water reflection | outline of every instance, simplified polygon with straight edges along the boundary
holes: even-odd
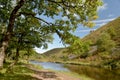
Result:
[[[63,64],[55,63],[47,62],[43,62],[33,61],[29,61],[34,64],[41,65],[44,69],[48,69],[60,71],[70,71],[66,68],[65,68]]]
[[[120,70],[116,70],[112,71],[100,68],[93,67],[89,66],[73,65],[68,64],[66,65],[57,63],[47,62],[42,62],[34,61],[30,61],[31,63],[41,65],[43,68],[48,69],[56,70],[61,71],[68,71],[75,72],[81,75],[86,75],[86,76],[91,78],[95,80],[120,80]]]
[[[105,69],[92,67],[88,66],[84,66],[72,65],[66,65],[66,67],[70,69],[70,70],[79,74],[83,74],[96,80],[120,80],[120,73],[119,75],[116,71],[118,70],[114,71],[110,71]]]

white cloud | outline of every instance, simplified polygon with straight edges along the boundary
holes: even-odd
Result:
[[[98,20],[96,20],[92,22],[99,23],[104,23],[114,20],[116,18],[112,18],[108,19]]]
[[[97,23],[96,26],[102,26],[108,23]]]
[[[108,19],[98,20],[92,21],[97,24],[95,25],[97,26],[102,26],[106,24],[110,21],[114,20],[116,18],[110,18]],[[97,30],[95,29],[87,29],[83,30],[75,31],[78,33],[83,33],[93,31]]]
[[[81,32],[79,33],[83,32],[87,32],[94,31],[97,29],[89,29],[85,30],[80,30],[75,32]]]
[[[97,26],[102,26],[106,24],[110,21],[114,20],[116,18],[109,18],[109,19],[97,20],[93,21],[96,25]]]
[[[107,5],[109,4],[105,3],[103,5],[98,7],[98,11],[102,10],[106,10],[107,9]]]

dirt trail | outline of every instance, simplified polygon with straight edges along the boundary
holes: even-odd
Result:
[[[34,74],[31,76],[37,79],[38,80],[82,80],[71,76],[66,75],[68,74],[59,73],[51,71],[45,70],[40,70],[33,67],[29,65],[27,65],[27,69],[28,68],[34,71]]]

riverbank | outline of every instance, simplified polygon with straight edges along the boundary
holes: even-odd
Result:
[[[37,66],[30,64],[19,63],[17,64],[12,68],[13,69],[7,72],[6,71],[8,64],[5,64],[4,69],[0,71],[0,80],[93,80],[91,79],[90,79],[84,76],[80,78],[81,77],[79,77],[75,74],[71,73],[55,71],[47,70]]]
[[[55,63],[51,62],[43,62],[35,61],[31,61],[30,63],[42,66],[44,69],[49,69],[57,71],[56,70],[59,72],[64,71],[62,74],[64,74],[62,75],[66,74],[66,72],[72,76],[78,77],[76,75],[80,76],[79,77],[79,79],[84,80],[93,80],[91,79],[96,80],[119,80],[120,78],[120,72],[119,74],[120,70],[110,70],[102,68],[90,66],[80,65],[67,64],[57,63],[53,62]],[[82,78],[85,77],[84,79]],[[90,79],[85,79],[88,78]],[[67,70],[69,71],[66,71]]]
[[[66,64],[77,65],[88,66],[95,67],[102,68],[110,70],[119,69],[120,71],[120,61],[117,61],[117,63],[114,63],[114,60],[108,60],[104,61],[106,60],[102,61],[103,60],[99,61],[68,61],[70,60],[66,61],[59,60],[55,61],[49,61],[45,60],[47,61],[39,61],[41,62],[48,62],[59,63]],[[38,61],[40,60],[36,60]]]
[[[77,77],[77,78],[67,73],[54,71],[42,69],[40,70],[41,69],[37,69],[31,66],[32,65],[27,65],[27,68],[32,69],[30,70],[34,71],[34,74],[31,76],[37,78],[40,80],[81,80],[81,79]]]

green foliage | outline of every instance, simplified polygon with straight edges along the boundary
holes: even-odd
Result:
[[[110,58],[110,53],[107,51],[103,51],[105,52],[100,52],[99,55],[102,59],[105,59],[108,58],[106,59]]]
[[[90,42],[89,41],[83,42],[82,42],[80,38],[76,37],[74,37],[75,41],[74,39],[73,41],[70,45],[70,46],[66,48],[68,49],[67,52],[81,55],[84,53],[87,53],[89,49],[90,45]]]
[[[108,33],[110,34],[111,38],[115,37],[117,34],[115,28],[112,27],[108,29],[107,32]]]
[[[77,28],[77,24],[81,23],[84,24],[89,23],[90,27],[91,26],[89,22],[90,21],[96,19],[95,17],[97,14],[97,7],[102,5],[102,1],[98,0],[91,1],[89,0],[81,1],[83,0],[73,0],[75,1],[69,0],[64,1],[62,0],[57,0],[59,1],[51,0],[37,0],[33,1],[31,0],[27,0],[23,3],[25,4],[19,9],[17,14],[14,14],[17,16],[15,22],[14,21],[15,26],[13,27],[18,27],[16,26],[23,28],[26,32],[25,26],[29,28],[29,26],[30,26],[34,27],[39,25],[39,27],[43,29],[44,27],[48,27],[43,31],[42,30],[43,34],[45,31],[51,31],[51,32],[47,32],[48,34],[52,32],[54,33],[56,33],[56,29],[60,33],[73,30],[73,31]],[[13,10],[18,3],[19,1],[8,0],[4,1],[5,0],[0,0],[1,5],[0,9],[1,7],[0,14],[1,12],[0,19],[0,23],[3,24],[3,21],[7,24],[9,18],[12,10]],[[53,22],[45,20],[44,21],[44,17],[46,17],[54,20],[53,21]],[[66,17],[67,19],[68,20],[63,20],[63,17]],[[55,18],[55,16],[57,17],[57,16],[62,18]],[[44,16],[43,18],[40,16]],[[69,36],[68,33],[67,35]],[[13,16],[12,14],[11,16]]]
[[[25,18],[21,20],[23,21],[19,22],[19,19],[16,24],[17,25],[19,26],[16,26],[14,30],[15,36],[18,40],[22,40],[21,41],[20,45],[17,45],[20,46],[21,45],[22,47],[23,45],[25,49],[26,46],[26,48],[30,47],[31,48],[38,47],[42,47],[43,45],[43,48],[47,48],[47,43],[51,42],[53,40],[52,35],[52,34],[49,29],[48,31],[46,26],[43,26],[43,28],[41,28],[38,20],[34,18],[30,17],[29,18]]]
[[[5,70],[8,65],[9,64],[5,64],[5,68],[1,71],[3,72],[0,72],[0,80],[35,80],[37,79],[33,77],[30,75],[34,74],[34,72],[26,67],[25,66],[24,67],[22,63],[22,65],[20,64],[15,65],[12,70],[12,72],[10,72],[4,73]]]
[[[110,35],[106,33],[105,33],[101,34],[101,35],[97,42],[98,50],[99,51],[101,52],[106,51],[111,51],[113,47],[114,49],[115,45],[115,42],[112,40]]]
[[[6,31],[5,36],[1,42],[5,42],[4,41],[9,44],[8,50],[16,49],[16,52],[20,50],[28,50],[28,51],[35,47],[40,47],[47,48],[47,44],[51,42],[52,42],[53,38],[52,37],[54,33],[57,33],[58,35],[62,40],[65,44],[72,45],[71,49],[72,48],[75,48],[72,46],[76,46],[77,42],[79,46],[75,49],[78,49],[80,46],[81,48],[84,47],[79,51],[83,53],[87,50],[82,50],[85,49],[89,46],[84,46],[72,33],[78,26],[76,25],[80,24],[80,23],[90,27],[94,25],[91,21],[97,18],[97,12],[98,6],[101,6],[103,1],[99,0],[64,0],[20,0],[0,0],[0,25],[6,24],[7,28],[5,31]],[[63,18],[66,18],[66,20],[63,20]],[[74,52],[76,53],[80,52],[78,51]],[[8,46],[4,46],[4,48],[6,47]],[[7,40],[5,39],[8,38]]]

